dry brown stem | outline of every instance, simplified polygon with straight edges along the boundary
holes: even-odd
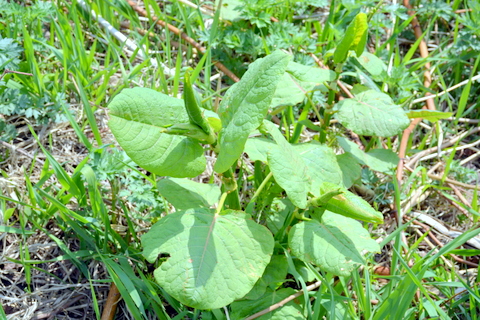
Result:
[[[115,315],[118,303],[121,299],[121,296],[119,291],[116,285],[112,282],[110,286],[110,288],[103,310],[101,320],[113,320]]]
[[[403,172],[404,160],[406,155],[406,151],[410,134],[412,133],[418,123],[422,121],[422,118],[415,118],[411,123],[409,127],[405,129],[403,133],[399,150],[399,158],[400,158],[397,169],[397,180],[399,185],[401,185]],[[415,35],[417,39],[422,38],[423,33],[421,29],[417,18],[413,17],[411,24]],[[424,87],[429,88],[431,84],[431,75],[429,70],[431,66],[429,62],[425,63],[424,80]],[[419,45],[420,54],[422,58],[427,58],[429,54],[428,49],[426,42],[422,39]],[[426,105],[422,108],[432,110],[436,110],[433,98],[426,100]],[[415,14],[408,0],[403,1],[404,6],[408,9],[408,15],[414,16]],[[431,93],[427,92],[425,96],[427,97],[432,95]]]

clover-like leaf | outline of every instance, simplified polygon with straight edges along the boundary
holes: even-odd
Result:
[[[341,216],[325,210],[320,222],[314,219],[310,221],[302,222],[298,223],[290,229],[288,242],[293,254],[301,260],[307,262],[315,264],[323,270],[341,276],[348,276],[356,267],[365,263],[362,253],[365,250],[371,252],[378,252],[380,249],[379,245],[369,236],[368,231],[363,228],[360,223],[353,219]]]
[[[251,65],[240,81],[232,86],[226,94],[219,108],[219,113],[222,124],[222,129],[219,135],[219,140],[220,152],[214,167],[216,172],[221,173],[229,169],[242,153],[247,139],[251,132],[260,126],[268,110],[278,83],[285,71],[287,65],[291,56],[280,51],[277,51],[272,54],[264,58],[258,59]]]
[[[167,215],[154,225],[147,234],[142,237],[143,253],[146,259],[152,263],[156,261],[161,253],[166,258],[154,272],[155,279],[166,292],[185,305],[200,309],[214,309],[223,307],[246,295],[262,275],[267,265],[270,261],[274,245],[273,235],[264,227],[256,223],[246,214],[242,212],[228,210],[217,215],[206,209],[189,209]]]
[[[345,99],[337,103],[335,107],[338,112],[334,115],[339,121],[343,125],[354,132],[361,135],[372,136],[390,137],[400,133],[410,124],[410,122],[404,110],[399,106],[394,104],[391,98],[386,94],[372,90],[360,92],[353,98]]]
[[[195,177],[204,171],[206,164],[203,148],[196,139],[175,134],[164,133],[176,125],[181,126],[191,125],[182,100],[171,97],[147,88],[136,88],[132,89],[125,89],[112,100],[109,105],[110,113],[109,127],[120,145],[133,161],[145,169],[160,176],[185,177]]]

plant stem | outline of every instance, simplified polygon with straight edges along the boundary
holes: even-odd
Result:
[[[223,173],[222,182],[222,192],[227,192],[228,196],[226,200],[225,199],[226,204],[229,209],[240,210],[240,203],[238,189],[234,174],[232,168],[230,168],[230,169]]]
[[[222,194],[217,207],[215,213],[217,216],[220,213],[224,205],[226,199],[228,195],[228,192],[227,192],[222,193]]]
[[[267,183],[273,175],[273,174],[271,171],[264,179],[252,197],[247,206],[245,211],[251,214],[253,210],[253,208],[254,202],[259,195],[263,190]]]

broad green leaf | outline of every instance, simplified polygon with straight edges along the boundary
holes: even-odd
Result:
[[[365,51],[360,56],[356,58],[359,63],[375,78],[381,76],[381,75],[386,73],[387,67],[383,61],[375,55]]]
[[[301,102],[305,99],[305,95],[316,87],[327,81],[333,81],[335,78],[335,73],[329,70],[321,69],[317,67],[307,66],[291,61],[288,65],[286,71],[277,86],[271,105],[272,109],[278,106],[292,106]]]
[[[452,117],[453,113],[449,112],[444,112],[432,110],[420,109],[422,110],[411,110],[406,113],[407,115],[410,119],[417,118],[422,118],[429,121],[434,122],[436,122],[442,119],[446,119]]]
[[[229,89],[222,102],[219,108],[219,113],[222,124],[222,129],[219,135],[219,142],[220,152],[214,167],[216,172],[221,173],[229,169],[241,155],[243,152],[246,141],[251,132],[260,126],[268,110],[279,80],[284,73],[291,56],[280,51],[275,51],[274,53],[264,58],[258,59],[252,64],[239,82],[235,84]]]
[[[378,163],[381,163],[384,167],[384,172],[390,172],[396,168],[398,164],[399,160],[399,158],[397,154],[391,150],[387,149],[372,149],[366,153],[369,158]],[[379,171],[381,170],[376,170]]]
[[[362,253],[365,250],[371,252],[376,252],[380,251],[380,247],[375,241],[371,239],[367,231],[356,220],[338,215],[328,211],[325,211],[320,222],[314,219],[310,221],[302,222],[298,223],[290,229],[288,242],[293,254],[304,262],[314,263],[323,270],[341,276],[348,276],[357,266],[365,263]]]
[[[285,288],[277,291],[267,290],[267,293],[260,299],[253,301],[249,300],[245,300],[234,302],[231,306],[232,311],[231,315],[231,319],[243,319],[269,307],[283,300],[291,295],[296,293],[296,291],[290,288]],[[302,320],[306,319],[306,315],[304,314],[302,306],[297,303],[297,299],[291,301],[279,308],[257,318],[259,320]]]
[[[360,84],[354,84],[351,90],[351,92],[353,95],[357,95],[361,93],[362,92],[372,90],[368,86]]]
[[[244,152],[248,154],[250,160],[255,161],[261,161],[265,163],[267,162],[267,155],[270,150],[276,147],[275,142],[269,139],[260,137],[258,138],[250,138],[246,141]]]
[[[344,149],[344,151],[350,154],[360,163],[369,166],[372,170],[377,171],[384,173],[390,173],[397,165],[399,160],[398,156],[390,150],[384,149],[374,149],[366,153],[359,148],[355,143],[343,137],[337,136],[338,141],[340,146]]]
[[[353,20],[349,25],[340,44],[337,47],[334,53],[334,64],[343,63],[346,59],[349,51],[352,50],[356,52],[357,56],[361,55],[364,49],[366,43],[368,31],[368,27],[367,16],[365,13],[359,13]]]
[[[317,196],[320,194],[319,188],[322,181],[327,181],[339,184],[342,184],[342,173],[336,159],[335,154],[332,149],[315,141],[311,141],[313,142],[291,145],[292,150],[300,156],[307,167],[307,175],[311,181],[308,191]],[[245,151],[253,161],[257,161],[267,162],[267,154],[276,148],[276,144],[271,140],[263,138],[253,138],[246,141]],[[283,146],[281,149],[285,149]]]
[[[299,208],[306,208],[307,202],[307,197],[310,187],[310,180],[308,176],[308,169],[303,159],[285,138],[279,130],[272,122],[265,120],[264,125],[268,131],[272,136],[277,144],[277,146],[269,150],[267,154],[267,161],[275,180],[286,192],[291,202]]]
[[[360,93],[351,99],[344,99],[336,104],[335,108],[338,112],[334,115],[339,121],[343,125],[354,132],[361,135],[372,136],[390,137],[400,133],[410,124],[410,122],[404,110],[399,106],[394,104],[391,98],[386,94],[372,90],[368,90]]]
[[[302,157],[307,167],[307,173],[311,180],[311,186],[309,190],[313,195],[318,196],[320,195],[320,185],[325,181],[341,185],[342,183],[342,173],[337,161],[336,156],[332,149],[325,145],[323,145],[316,141],[311,141],[313,142],[293,145],[293,149]]]
[[[242,212],[229,210],[217,215],[206,209],[190,209],[167,215],[154,225],[147,234],[142,237],[143,253],[146,259],[151,263],[155,262],[160,254],[165,254],[167,257],[154,272],[155,279],[166,292],[185,305],[200,309],[214,309],[223,307],[244,296],[251,290],[256,282],[262,275],[267,265],[270,261],[274,245],[273,236],[266,228],[256,223],[246,214]]]
[[[267,266],[263,275],[257,282],[253,288],[244,298],[248,300],[256,300],[260,298],[264,295],[268,288],[275,290],[284,282],[287,275],[288,269],[288,264],[285,255],[274,255],[270,262]]]
[[[120,145],[133,161],[145,169],[160,176],[185,177],[195,177],[204,171],[206,164],[203,148],[197,140],[187,137],[163,133],[174,125],[189,124],[189,119],[184,107],[183,100],[171,97],[147,88],[136,88],[132,89],[125,89],[109,103],[110,115],[109,127]]]
[[[296,259],[293,259],[295,269],[305,282],[308,282],[315,281],[317,277],[315,273],[308,267],[306,266],[305,262],[295,258]]]
[[[383,215],[372,207],[371,205],[360,197],[352,193],[345,188],[341,188],[337,185],[326,182],[324,182],[321,187],[322,194],[324,194],[334,190],[339,190],[341,193],[332,197],[327,203],[323,205],[326,210],[351,218],[374,223],[383,223]]]
[[[183,210],[193,208],[206,207],[206,208],[210,207],[216,203],[220,197],[221,193],[220,189],[217,185],[200,183],[188,179],[170,178],[166,178],[159,181],[158,180],[157,187],[161,195],[178,210]]]
[[[348,153],[343,153],[345,154],[337,155],[337,161],[340,167],[342,172],[343,182],[344,187],[349,188],[361,177],[361,167],[357,161],[357,160],[352,154]]]

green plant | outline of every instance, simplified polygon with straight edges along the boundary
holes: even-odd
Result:
[[[350,163],[338,159],[333,149],[325,144],[326,133],[329,129],[329,120],[333,115],[346,127],[362,135],[387,137],[400,133],[409,123],[406,113],[386,95],[372,90],[362,91],[354,98],[335,103],[336,79],[351,49],[361,56],[367,27],[366,16],[360,13],[350,27],[354,36],[347,35],[334,53],[337,73],[301,65],[291,61],[291,56],[279,51],[252,63],[240,82],[228,89],[216,114],[201,110],[191,88],[192,80],[187,73],[183,100],[143,88],[125,89],[110,102],[110,127],[117,140],[134,162],[151,172],[167,178],[159,180],[157,186],[160,192],[178,211],[161,218],[142,239],[145,257],[152,263],[156,263],[155,278],[165,291],[186,305],[201,309],[213,309],[225,306],[249,294],[254,286],[260,286],[265,294],[256,297],[264,299],[273,294],[279,280],[271,281],[269,263],[292,271],[287,260],[272,258],[290,252],[305,265],[314,265],[317,271],[347,276],[364,262],[362,251],[376,252],[379,246],[355,219],[376,223],[383,222],[382,215],[361,198],[349,192],[345,182],[359,177],[360,163],[381,171],[388,172],[398,159],[390,150],[374,149],[366,153],[341,136],[337,139],[349,158]],[[269,109],[282,103],[291,106],[303,100],[306,92],[314,90],[316,84],[321,84],[329,99],[322,109],[324,122],[320,129],[319,141],[291,144],[274,124],[266,118]],[[214,169],[222,185],[195,183],[185,178],[198,176],[207,168],[203,145],[217,156]],[[242,188],[235,173],[245,168],[238,162],[244,151],[255,164],[255,192]],[[288,202],[290,210],[261,212],[278,200]],[[254,132],[260,132],[263,137],[249,137]]]
[[[88,308],[99,318],[109,281],[121,292],[120,310],[137,319],[251,319],[258,310],[274,307],[287,296],[296,298],[260,319],[365,319],[478,318],[478,280],[458,278],[463,263],[447,259],[450,252],[464,258],[477,255],[479,250],[456,249],[466,240],[458,238],[436,253],[424,251],[432,231],[416,236],[422,227],[409,228],[406,219],[420,192],[433,194],[417,204],[417,211],[433,207],[438,218],[451,218],[452,206],[435,205],[445,198],[466,209],[455,220],[463,230],[478,221],[478,190],[464,196],[471,205],[455,196],[449,185],[452,178],[471,184],[476,182],[474,172],[466,169],[475,157],[466,149],[457,163],[461,144],[478,139],[478,132],[440,151],[453,138],[475,128],[478,117],[478,2],[432,1],[412,10],[419,22],[410,29],[412,19],[404,5],[370,1],[275,1],[223,0],[211,20],[204,15],[206,8],[191,8],[180,2],[142,1],[147,19],[141,19],[125,0],[0,1],[0,66],[32,75],[6,74],[1,82],[0,139],[10,141],[19,129],[26,133],[0,147],[0,170],[0,237],[19,253],[2,252],[2,274],[17,270],[11,287],[5,277],[0,291],[7,318],[16,310],[30,313],[38,283],[56,285],[43,279],[64,261],[75,284],[89,284],[92,302]],[[140,85],[176,97],[183,90],[187,102],[192,100],[193,84],[198,104],[208,110],[177,107],[172,121],[154,129],[162,137],[191,137],[169,155],[155,175],[138,168],[124,152],[105,144],[110,138],[102,126],[103,106],[114,97],[123,98],[130,93],[121,89]],[[292,54],[269,102],[268,113],[261,104],[261,124],[251,132],[229,170],[212,173],[213,161],[230,149],[220,146],[225,123],[240,120],[223,114],[228,101],[216,112],[225,84],[213,66],[220,60],[240,77],[257,58],[267,56],[279,48]],[[227,284],[243,292],[259,276],[249,293],[222,309],[196,310],[175,300],[168,292],[174,292],[184,301],[193,297],[169,284],[170,271],[185,270],[174,262],[188,249],[186,260],[196,253],[194,245],[202,242],[206,225],[213,221],[211,256],[220,261],[204,282],[220,284],[212,293],[225,293]],[[366,216],[376,218],[374,211],[345,190],[364,194],[376,209],[385,213],[394,204],[401,225],[392,225],[393,211],[382,226],[362,225],[375,235],[382,253],[365,255],[366,267],[345,275],[323,265],[335,259],[317,251],[339,242],[321,235],[339,225],[338,232],[356,241],[360,227],[350,217]],[[398,172],[404,175],[399,186],[392,177],[400,138],[379,136],[395,132],[389,122],[385,128],[374,128],[392,113],[402,121],[423,118],[422,127],[412,130],[404,155],[406,161],[436,149],[434,153]],[[259,257],[246,240],[264,249],[273,239],[274,247],[259,258],[249,280],[237,286],[238,277],[244,279],[240,255]],[[25,146],[40,124],[48,124],[47,147],[38,152]],[[93,10],[136,44],[139,50],[124,50],[125,41],[113,36],[93,14]],[[161,27],[159,22],[167,22],[203,44],[205,53]],[[356,16],[361,11],[368,13],[368,52],[363,52],[362,37],[351,43],[347,36],[365,34],[365,15]],[[436,111],[421,110],[421,93],[435,94]],[[51,238],[52,256],[37,252],[38,236]],[[413,31],[421,28],[428,47],[429,57],[416,54],[420,42]],[[229,236],[231,228],[240,239],[228,250],[217,244]],[[174,156],[179,150],[199,161],[179,166]],[[371,266],[380,263],[391,270],[387,284]],[[80,141],[64,124],[59,127],[51,121],[64,113]],[[49,302],[72,296],[57,292],[35,312],[49,311]],[[153,265],[146,261],[141,250],[149,247],[153,262],[155,252],[161,251]],[[158,95],[151,108],[166,100],[175,105],[180,100]],[[217,269],[233,259],[230,270],[220,273],[233,279],[222,279]],[[26,116],[33,125],[31,136],[21,126]],[[241,105],[245,119],[259,110]],[[194,305],[204,308],[215,299],[209,296]],[[424,84],[423,72],[432,71],[432,85]],[[231,301],[232,295],[225,294],[214,307]],[[244,94],[232,88],[226,97]],[[224,8],[234,9],[233,16],[226,17]],[[138,95],[150,96],[153,91],[143,90]],[[316,67],[317,63],[330,68],[331,72]],[[432,174],[445,180],[431,181]],[[171,114],[159,112],[160,120]],[[469,293],[457,295],[459,287]],[[184,73],[192,64],[196,70]],[[31,166],[26,153],[34,157]],[[355,98],[340,102],[342,96]],[[237,87],[245,87],[245,77]],[[25,168],[19,175],[17,164]],[[253,92],[248,101],[256,101]],[[159,250],[159,240],[166,240]]]
[[[0,15],[6,25],[0,25],[0,31],[9,37],[0,37],[0,69],[3,73],[0,78],[0,114],[9,117],[13,116],[30,118],[39,124],[57,123],[67,120],[62,110],[68,107],[64,91],[58,92],[55,73],[47,74],[41,74],[37,59],[38,53],[45,54],[44,48],[38,47],[35,38],[43,36],[42,23],[50,22],[53,3],[41,1],[36,2],[30,6],[25,6],[12,2],[0,0]],[[7,121],[0,119],[0,140],[11,141],[17,134],[15,126]],[[22,29],[22,33],[17,32]]]

